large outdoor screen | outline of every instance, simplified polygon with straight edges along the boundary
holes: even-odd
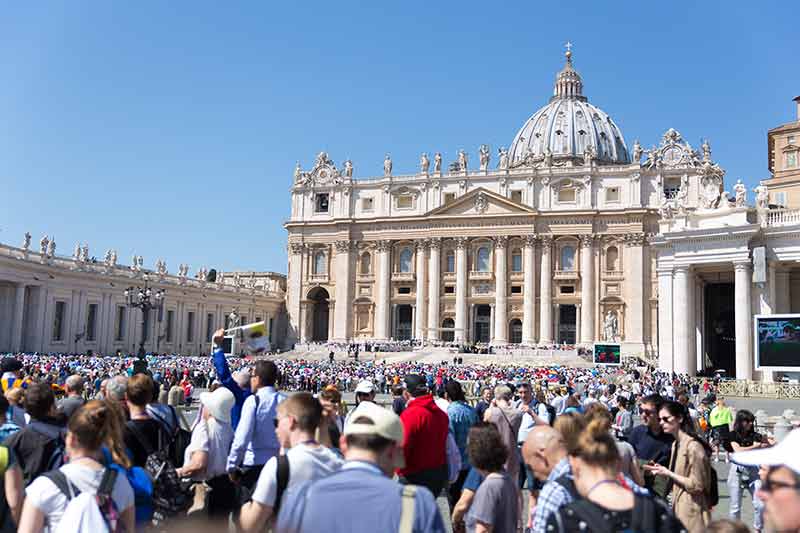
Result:
[[[620,344],[612,343],[594,343],[593,359],[594,363],[600,365],[621,365],[621,349]]]
[[[780,370],[789,370],[796,371],[800,370],[800,314],[784,314],[782,315],[755,315],[754,320],[754,330],[755,361],[757,369]]]

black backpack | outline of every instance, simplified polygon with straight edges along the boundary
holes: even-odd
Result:
[[[548,413],[550,426],[553,426],[557,415],[556,411],[554,407],[548,403],[545,404]]]
[[[674,516],[671,510],[667,508],[665,504],[653,497],[635,494],[634,506],[632,510],[632,517],[630,526],[627,531],[634,533],[674,533],[682,528],[680,522]],[[578,499],[560,508],[555,514],[555,518],[559,533],[567,533],[567,528],[563,514],[571,511],[582,521],[591,526],[587,529],[594,533],[614,533],[603,512],[595,505],[584,499]]]

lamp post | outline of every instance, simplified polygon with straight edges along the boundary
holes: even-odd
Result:
[[[131,308],[139,308],[142,312],[142,334],[137,356],[142,357],[145,355],[144,345],[146,341],[146,337],[147,315],[151,309],[156,309],[160,312],[162,311],[165,291],[163,289],[153,290],[149,284],[149,276],[144,273],[144,287],[136,287],[130,286],[124,290],[124,294],[127,306]]]

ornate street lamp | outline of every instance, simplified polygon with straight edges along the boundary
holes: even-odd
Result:
[[[144,287],[129,287],[124,290],[124,294],[127,306],[131,308],[139,308],[142,312],[142,335],[137,356],[142,357],[145,355],[144,345],[146,341],[146,335],[147,315],[151,310],[156,309],[160,313],[163,309],[163,305],[165,292],[163,289],[153,290],[149,285],[149,276],[144,273]]]

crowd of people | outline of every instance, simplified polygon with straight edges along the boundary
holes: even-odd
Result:
[[[754,414],[742,409],[734,416],[712,382],[634,367],[578,368],[488,364],[354,361],[350,358],[330,361],[227,359],[219,348],[209,358],[165,357],[131,358],[18,354],[1,360],[3,394],[0,398],[0,473],[4,476],[0,531],[132,531],[215,530],[230,524],[242,531],[310,532],[329,531],[385,531],[440,532],[448,521],[455,532],[654,531],[747,531],[739,520],[744,493],[753,499],[755,530],[800,531],[800,464],[795,456],[800,434],[794,431],[781,444],[756,431]],[[730,520],[712,521],[710,512],[720,502],[714,461],[732,461],[728,477]],[[199,410],[190,422],[178,406],[199,395]],[[355,407],[343,403],[344,391],[355,391]],[[377,404],[380,392],[392,394],[391,406]],[[444,512],[435,500],[445,497]],[[209,389],[196,396],[194,388]],[[222,344],[222,330],[214,338]]]

